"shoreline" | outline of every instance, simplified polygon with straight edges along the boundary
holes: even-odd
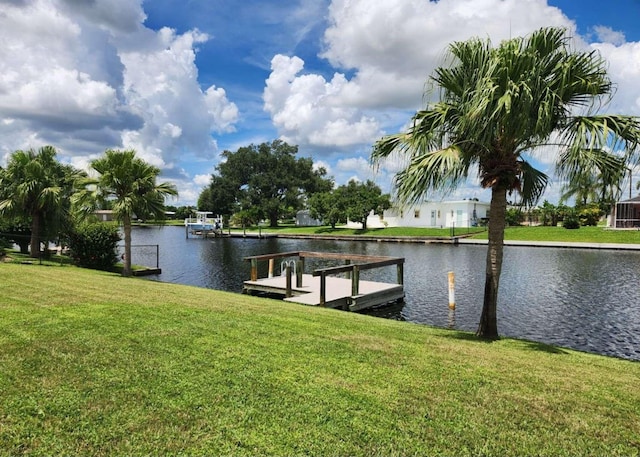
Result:
[[[261,233],[252,232],[246,233],[230,231],[230,236],[236,238],[257,238],[261,239],[272,238],[311,239],[323,240],[380,242],[434,244],[473,245],[487,245],[489,240],[472,239],[465,236],[447,237],[412,236],[382,236],[360,235],[334,235],[300,234],[272,233],[267,232]],[[581,249],[613,250],[640,251],[640,244],[579,242],[545,241],[504,240],[504,246],[552,248]]]

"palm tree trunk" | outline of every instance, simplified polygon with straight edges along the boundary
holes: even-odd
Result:
[[[132,274],[131,263],[131,219],[129,215],[125,215],[123,218],[124,242],[125,246],[124,265],[122,275],[129,278]]]
[[[506,189],[497,188],[493,188],[489,212],[489,219],[488,248],[486,262],[486,275],[483,307],[478,330],[476,334],[482,338],[494,340],[499,338],[497,326],[497,305],[499,282],[502,266],[504,247],[504,231],[506,223],[505,217],[507,204],[506,195]]]
[[[40,258],[40,238],[41,216],[37,210],[32,216],[31,232],[30,245],[30,256],[34,258]]]

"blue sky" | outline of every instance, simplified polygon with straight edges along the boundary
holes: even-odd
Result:
[[[388,163],[375,173],[368,164],[372,143],[383,134],[399,131],[421,105],[425,79],[441,62],[447,43],[475,36],[489,37],[494,41],[528,33],[542,26],[565,26],[575,37],[577,47],[598,49],[609,62],[609,72],[618,89],[609,110],[640,116],[640,0],[611,0],[604,9],[601,2],[566,0],[290,0],[179,0],[0,0],[0,111],[0,166],[14,150],[51,144],[58,148],[61,160],[83,168],[107,148],[135,148],[139,155],[162,169],[162,179],[176,183],[181,197],[171,204],[193,204],[224,151],[279,138],[299,146],[299,156],[312,157],[317,164],[326,167],[339,185],[352,178],[373,179],[386,191],[391,191],[391,179],[402,164]],[[473,179],[448,198],[488,198]],[[545,197],[556,203],[562,183],[553,179]],[[540,167],[552,174],[553,150],[538,158]]]

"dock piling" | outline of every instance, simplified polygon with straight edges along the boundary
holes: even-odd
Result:
[[[291,266],[288,262],[285,269],[286,273],[286,284],[285,297],[288,298],[292,296],[292,275]]]

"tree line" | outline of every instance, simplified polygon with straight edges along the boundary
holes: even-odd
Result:
[[[108,229],[86,229],[83,224],[96,219],[95,214],[96,209],[111,209],[116,220],[122,222],[124,235],[125,251],[123,262],[123,275],[131,276],[131,224],[133,216],[163,218],[165,197],[178,195],[175,186],[168,183],[156,183],[160,170],[137,157],[134,150],[107,150],[102,157],[92,161],[90,165],[95,177],[68,165],[58,162],[55,147],[45,146],[38,150],[16,151],[10,156],[6,168],[0,168],[0,231],[5,242],[17,243],[23,252],[27,252],[27,236],[29,240],[28,251],[32,257],[39,257],[43,254],[42,245],[51,242],[66,244],[79,238],[80,233],[90,234],[96,239],[108,238],[112,240],[112,253],[118,238]],[[101,253],[82,250],[88,255],[97,256]],[[77,258],[77,263],[88,262],[83,258]]]
[[[361,222],[366,229],[366,219],[372,210],[378,214],[390,206],[390,195],[383,193],[373,181],[359,182],[352,179],[348,184],[335,187],[334,179],[328,176],[324,167],[315,168],[311,158],[297,158],[298,148],[280,140],[276,141],[242,147],[235,151],[224,151],[220,162],[211,177],[210,184],[204,188],[198,199],[198,209],[221,215],[236,225],[254,225],[264,220],[272,227],[278,226],[280,220],[292,220],[300,209],[308,209],[312,217],[332,227],[339,223],[346,223],[348,219],[354,222]]]
[[[166,207],[165,197],[178,195],[174,184],[156,182],[160,170],[137,157],[134,150],[106,150],[103,156],[91,162],[91,176],[85,172],[59,162],[54,146],[44,146],[38,150],[16,151],[10,156],[6,168],[0,167],[0,242],[17,244],[22,252],[37,258],[47,251],[41,248],[51,242],[60,245],[71,245],[72,255],[77,254],[76,264],[108,266],[113,257],[100,258],[87,244],[86,237],[93,239],[95,251],[108,240],[118,241],[108,229],[87,227],[88,223],[96,220],[95,211],[107,208],[122,225],[124,241],[123,275],[131,275],[131,230],[133,218],[162,220],[168,208],[173,209],[176,217],[190,217],[194,207]],[[390,206],[390,196],[382,194],[380,188],[371,181],[364,183],[353,181],[334,189],[334,179],[327,177],[325,168],[315,168],[311,158],[296,158],[297,147],[278,140],[272,142],[244,147],[235,152],[225,151],[210,184],[200,194],[197,210],[214,212],[243,225],[251,225],[266,219],[274,227],[281,219],[293,218],[299,209],[308,208],[315,217],[333,226],[351,219],[366,226],[366,219],[371,210],[380,212]],[[82,245],[79,250],[95,259],[85,260],[73,248]]]

